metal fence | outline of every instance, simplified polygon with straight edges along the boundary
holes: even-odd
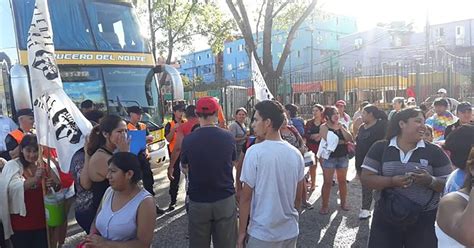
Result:
[[[458,58],[439,62],[432,60],[425,62],[416,62],[405,64],[397,63],[366,67],[361,67],[349,70],[329,68],[323,69],[313,74],[302,72],[287,72],[281,80],[269,82],[271,84],[278,84],[278,100],[284,103],[294,103],[300,107],[300,114],[305,118],[311,118],[312,106],[316,103],[324,105],[333,105],[338,99],[346,100],[348,113],[354,113],[362,101],[368,101],[384,109],[390,109],[391,102],[394,97],[414,97],[418,103],[434,100],[434,96],[439,88],[446,88],[450,97],[461,100],[472,100],[474,88],[471,81],[471,63],[469,58]]]

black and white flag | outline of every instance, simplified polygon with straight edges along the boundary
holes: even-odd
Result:
[[[256,61],[255,58],[252,53],[250,57],[251,57],[251,62],[252,78],[251,78],[253,85],[255,93],[255,99],[258,101],[271,100],[274,98],[272,94],[268,88],[266,83],[263,77]]]
[[[62,172],[69,172],[69,169],[72,157],[76,151],[84,147],[85,140],[85,136],[90,133],[92,126],[89,121],[85,118],[77,107],[66,94],[63,89],[58,67],[54,56],[55,52],[54,48],[50,18],[47,2],[47,0],[37,0],[33,15],[32,22],[30,26],[27,45],[28,53],[28,60],[32,91],[36,129],[39,144],[57,149],[58,159]]]

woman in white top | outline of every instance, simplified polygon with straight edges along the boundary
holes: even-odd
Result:
[[[109,166],[108,169],[107,178],[111,186],[106,192],[104,196],[96,218],[91,228],[91,234],[86,237],[85,242],[86,247],[149,247],[152,243],[156,217],[155,202],[153,197],[145,190],[137,185],[142,176],[139,159],[133,154],[128,152],[119,152],[114,154],[108,162]]]
[[[473,226],[474,220],[474,202],[469,199],[474,199],[474,191],[472,187],[474,186],[474,147],[472,147],[466,165],[467,174],[464,186],[461,190],[449,193],[442,198],[439,204],[435,228],[438,241],[438,247],[442,248],[447,247],[451,248],[462,247],[474,247],[474,230]]]

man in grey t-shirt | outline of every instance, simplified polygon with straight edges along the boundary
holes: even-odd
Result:
[[[262,101],[255,106],[256,112],[252,126],[256,134],[266,138],[264,142],[254,145],[247,151],[242,168],[241,180],[243,184],[240,202],[239,230],[238,247],[244,247],[245,237],[249,234],[247,248],[286,247],[295,247],[299,232],[298,219],[304,180],[304,161],[300,152],[294,147],[282,139],[279,130],[284,118],[283,106],[275,101]]]

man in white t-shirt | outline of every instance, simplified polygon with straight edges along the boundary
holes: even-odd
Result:
[[[301,205],[301,199],[304,182],[304,160],[300,152],[287,142],[282,140],[279,130],[284,118],[284,110],[282,105],[275,101],[262,101],[255,106],[256,112],[252,126],[257,136],[264,137],[265,141],[249,148],[245,157],[240,178],[243,184],[240,202],[239,230],[238,247],[243,247],[248,233],[248,241],[245,247],[250,248],[256,247],[260,248],[273,247],[295,247],[299,233],[298,220],[299,216],[298,211]]]

